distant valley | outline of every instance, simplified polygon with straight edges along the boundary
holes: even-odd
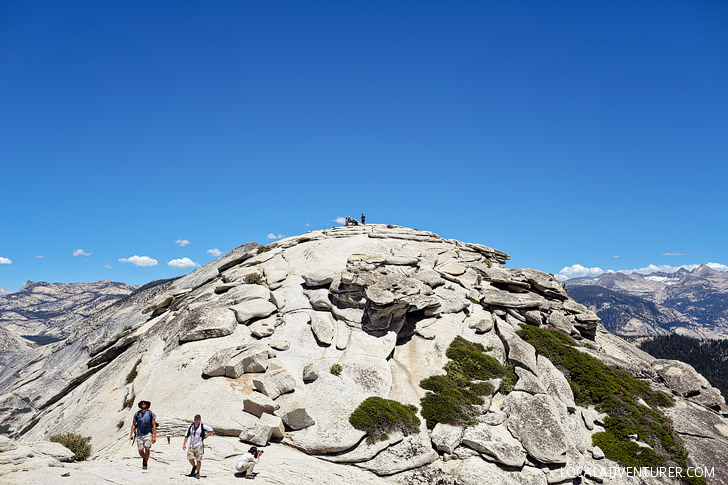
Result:
[[[674,273],[631,274],[619,273],[604,274],[594,278],[587,277],[567,280],[565,284],[570,295],[596,313],[609,331],[622,336],[654,336],[676,334],[701,339],[728,338],[728,273],[715,270],[703,265],[691,271],[682,269]]]

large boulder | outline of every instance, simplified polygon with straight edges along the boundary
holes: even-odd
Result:
[[[273,414],[278,410],[280,406],[267,396],[258,392],[252,392],[244,397],[243,402],[243,410],[260,418],[264,413]]]
[[[75,453],[61,444],[56,442],[46,441],[29,442],[27,444],[34,452],[54,458],[62,462],[68,462],[73,461],[75,457]]]
[[[295,431],[310,427],[316,424],[314,420],[300,403],[295,401],[287,401],[274,413],[281,418],[285,426]]]
[[[208,305],[196,308],[194,311],[187,310],[183,310],[176,318],[180,320],[180,326],[179,341],[180,343],[211,338],[223,337],[232,334],[237,325],[234,313],[227,308]]]
[[[430,437],[434,446],[440,451],[446,453],[453,453],[454,449],[459,445],[463,436],[463,428],[460,426],[438,423],[432,431]]]
[[[421,467],[436,461],[439,455],[433,448],[427,435],[423,433],[419,433],[405,437],[402,441],[384,450],[371,460],[357,464],[357,466],[371,471],[380,476],[392,475],[396,473]]]
[[[334,337],[334,323],[329,314],[325,314],[315,313],[311,318],[311,329],[317,341],[321,344],[327,346],[331,345]]]
[[[269,301],[262,299],[251,299],[253,300],[248,300],[231,307],[239,324],[247,324],[252,320],[258,318],[263,318],[267,317],[276,311],[276,306]]]
[[[566,463],[566,453],[569,442],[566,433],[560,423],[558,407],[551,396],[544,394],[531,395],[518,391],[512,391],[503,402],[503,408],[509,417],[508,424],[508,430],[519,440],[530,456],[542,463]]]
[[[271,399],[275,399],[281,395],[294,391],[296,384],[295,380],[287,370],[283,369],[275,369],[277,370],[272,370],[257,378],[253,379],[253,383],[256,388]]]
[[[234,286],[226,292],[224,300],[226,304],[232,306],[247,301],[259,299],[266,300],[270,300],[271,296],[271,293],[269,289],[261,285],[253,284],[243,284]]]
[[[462,444],[481,453],[488,455],[501,464],[510,467],[521,467],[525,464],[526,455],[520,442],[512,436],[510,432],[502,425],[493,426],[483,423],[476,426],[467,428],[464,433],[462,439]]]

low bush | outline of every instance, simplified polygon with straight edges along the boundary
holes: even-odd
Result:
[[[257,253],[257,254],[261,254],[270,251],[270,248],[266,246],[262,246],[258,248]]]
[[[90,456],[92,448],[90,443],[91,439],[90,437],[83,437],[77,434],[71,433],[66,433],[62,434],[51,436],[50,441],[57,442],[61,444],[73,452],[75,460],[80,461],[87,459]]]
[[[341,365],[342,364],[336,363],[330,367],[330,373],[335,376],[339,376],[341,373],[343,369]]]
[[[246,284],[255,284],[262,285],[263,283],[263,276],[259,273],[255,272],[257,273],[251,273],[245,276],[244,280]]]
[[[670,407],[675,403],[672,397],[662,392],[652,390],[646,383],[637,379],[625,370],[608,366],[598,359],[576,349],[576,342],[566,335],[558,331],[530,326],[526,326],[517,332],[522,338],[533,345],[538,353],[550,359],[566,376],[572,389],[576,403],[582,405],[594,405],[596,409],[607,414],[604,425],[605,431],[596,433],[592,437],[593,443],[603,450],[606,457],[625,467],[643,467],[678,466],[686,468],[688,452],[681,439],[673,429],[670,421],[658,407]],[[682,478],[686,484],[706,484],[703,477]],[[641,447],[630,439],[630,435],[637,435],[640,440],[648,444],[651,448]]]
[[[142,360],[143,359],[139,358],[132,369],[127,375],[126,380],[126,384],[129,384],[133,382],[137,376],[137,372],[138,368],[142,361]]]
[[[370,397],[365,400],[354,410],[349,419],[350,424],[355,428],[367,432],[367,442],[371,444],[377,441],[388,439],[388,433],[401,430],[405,435],[415,433],[419,430],[420,420],[416,415],[417,409],[414,405],[404,405],[396,401],[375,397]]]
[[[474,406],[484,404],[483,396],[493,395],[494,389],[488,379],[502,378],[500,392],[509,393],[517,378],[511,367],[502,365],[495,359],[485,353],[486,349],[480,344],[471,342],[459,336],[452,341],[445,354],[451,360],[443,367],[447,374],[428,377],[420,382],[420,387],[429,391],[421,401],[422,409],[421,413],[429,429],[433,428],[437,423],[464,424],[472,423],[477,412]]]

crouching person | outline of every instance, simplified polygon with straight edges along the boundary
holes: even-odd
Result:
[[[255,447],[251,447],[248,452],[240,457],[236,463],[235,467],[236,471],[236,475],[244,476],[246,478],[252,478],[258,474],[253,472],[255,465],[258,464],[260,456],[264,453],[261,449],[260,451]]]
[[[190,440],[190,445],[187,451],[187,458],[192,466],[192,470],[188,476],[195,476],[198,480],[200,476],[201,463],[204,451],[204,440],[212,434],[213,429],[201,423],[201,415],[197,414],[194,418],[194,422],[189,426],[184,439],[183,446],[183,450],[186,449],[188,437]]]

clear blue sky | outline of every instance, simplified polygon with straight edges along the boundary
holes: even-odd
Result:
[[[168,266],[169,260],[186,258],[203,265],[213,258],[208,249],[227,251],[247,241],[269,242],[268,233],[288,236],[327,226],[337,216],[367,214],[368,220],[432,230],[445,237],[483,243],[511,253],[513,267],[533,267],[555,273],[573,264],[617,270],[664,264],[728,263],[725,216],[728,151],[728,3],[722,1],[566,2],[184,2],[6,1],[0,2],[0,228],[0,263],[0,286],[15,291],[27,280],[66,281],[118,280],[137,284],[190,271]],[[142,267],[118,260],[136,255],[157,259],[157,266]]]

